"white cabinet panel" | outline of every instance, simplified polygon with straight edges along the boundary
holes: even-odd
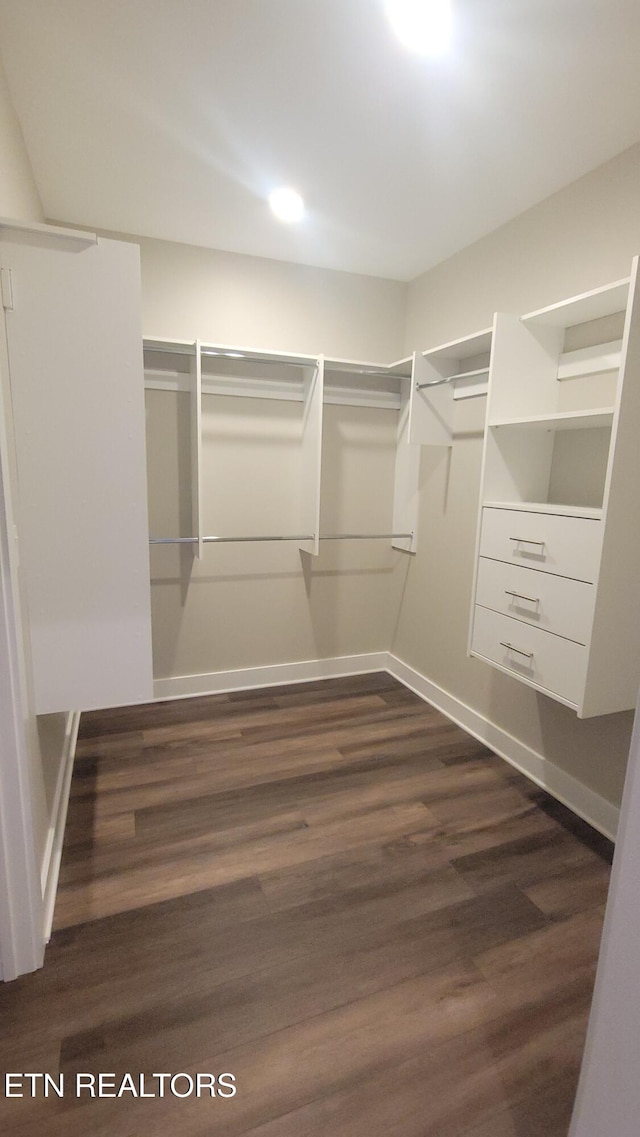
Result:
[[[137,246],[110,241],[83,244],[49,236],[14,233],[2,237],[0,252],[2,268],[11,270],[13,308],[5,312],[18,480],[18,521],[21,563],[27,592],[37,713],[121,704],[152,697],[151,638],[139,264]]]
[[[476,601],[482,606],[583,644],[588,644],[593,618],[595,587],[590,584],[480,557],[477,582]]]
[[[480,544],[480,555],[592,583],[597,579],[602,535],[602,524],[600,520],[508,509],[484,508]]]

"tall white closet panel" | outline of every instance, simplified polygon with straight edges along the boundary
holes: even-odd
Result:
[[[113,241],[6,230],[0,238],[0,249],[18,485],[18,529],[20,557],[27,593],[37,713],[123,704],[152,697],[151,639],[139,257],[137,246]]]
[[[470,634],[469,653],[575,710],[582,719],[631,709],[636,705],[640,670],[640,610],[636,597],[640,563],[638,512],[640,397],[640,290],[636,257],[630,277],[524,315],[501,313],[495,315],[489,382],[478,535],[475,595]]]

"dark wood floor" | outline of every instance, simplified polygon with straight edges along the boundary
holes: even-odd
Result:
[[[65,1074],[65,1098],[36,1096],[0,1101],[2,1130],[18,1137],[235,1137],[565,1137],[581,1058],[609,875],[610,845],[477,742],[384,674],[83,715],[53,936],[43,971],[0,988],[0,1053],[4,1071]],[[77,1072],[123,1074],[233,1073],[236,1097],[76,1098]]]

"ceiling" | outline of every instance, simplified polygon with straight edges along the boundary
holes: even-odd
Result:
[[[455,38],[449,54],[434,60],[408,53],[390,32],[382,0],[0,0],[0,51],[47,218],[59,221],[408,281],[640,139],[640,2],[633,0],[454,0]],[[307,215],[297,228],[278,223],[264,203],[269,190],[282,183],[296,186],[306,198]]]

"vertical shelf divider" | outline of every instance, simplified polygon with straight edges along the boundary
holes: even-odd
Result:
[[[412,445],[451,446],[453,439],[453,387],[451,383],[444,383],[419,390],[418,385],[424,383],[436,383],[440,380],[456,373],[457,368],[454,359],[439,359],[437,367],[420,352],[414,352],[410,393],[408,440]]]
[[[191,469],[192,531],[191,536],[195,538],[192,548],[194,558],[201,559],[204,552],[202,523],[202,385],[201,340],[196,340],[194,344],[194,354],[191,360],[191,456],[192,460]]]
[[[303,423],[301,447],[301,527],[303,533],[312,535],[312,539],[298,543],[300,551],[317,557],[319,551],[320,500],[321,490],[322,433],[324,390],[324,356],[320,355],[313,368],[305,368],[304,381]]]
[[[411,378],[402,384],[397,439],[395,469],[392,530],[397,533],[412,533],[411,538],[397,538],[392,540],[392,547],[404,552],[415,553],[417,549],[417,534],[419,495],[419,475],[421,451],[419,445],[413,445],[409,442],[411,401],[415,379],[415,366]]]

